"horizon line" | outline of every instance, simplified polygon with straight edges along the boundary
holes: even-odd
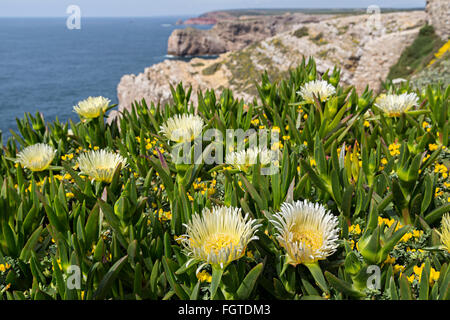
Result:
[[[191,17],[195,15],[197,17],[208,13],[215,12],[239,11],[256,10],[299,10],[306,10],[310,11],[315,10],[366,10],[366,7],[315,7],[317,8],[309,7],[303,8],[245,8],[227,9],[223,9],[213,10],[201,13],[183,14],[168,14],[146,15],[131,16],[109,15],[102,16],[90,15],[84,15],[84,18],[144,18],[167,17],[180,17],[187,16]],[[68,15],[56,15],[46,16],[42,15],[30,16],[16,16],[12,15],[4,16],[0,15],[0,18],[66,18]],[[380,5],[380,9],[387,10],[391,9],[396,10],[425,10],[426,6],[403,7],[381,6]]]

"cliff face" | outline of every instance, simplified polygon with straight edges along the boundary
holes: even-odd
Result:
[[[298,13],[300,14],[288,14],[280,16],[264,16],[260,17],[246,16],[240,18],[219,20],[211,30],[201,30],[192,28],[180,29],[174,30],[168,41],[168,54],[178,56],[209,55],[217,55],[225,52],[239,50],[251,44],[289,29],[296,24],[308,22],[317,22],[328,18],[331,16],[324,15],[312,16]]]
[[[192,28],[187,28],[185,29],[178,29],[173,31],[168,41],[168,54],[172,55],[181,56],[216,55],[228,51],[226,43],[215,34],[212,33],[205,30],[201,30]]]
[[[181,80],[185,86],[192,86],[194,93],[198,90],[231,88],[238,98],[253,99],[256,95],[254,84],[255,79],[259,79],[261,73],[266,69],[273,80],[281,79],[292,68],[296,67],[304,57],[315,56],[318,71],[322,73],[336,65],[342,67],[342,81],[346,84],[355,85],[358,91],[363,91],[367,84],[374,90],[380,89],[380,81],[386,79],[392,65],[396,63],[404,48],[412,43],[426,20],[426,14],[422,11],[381,14],[381,29],[368,22],[370,17],[366,15],[349,16],[329,19],[317,22],[295,24],[287,31],[254,43],[240,50],[224,53],[216,59],[193,59],[189,62],[169,60],[146,69],[142,74],[124,76],[118,86],[118,94],[120,109],[129,108],[132,102],[144,98],[148,101],[165,103],[170,99],[169,83],[175,85]],[[197,94],[192,94],[194,102]]]
[[[426,8],[427,16],[428,23],[432,25],[435,29],[436,34],[440,36],[444,41],[448,40],[450,36],[450,0],[427,0]]]

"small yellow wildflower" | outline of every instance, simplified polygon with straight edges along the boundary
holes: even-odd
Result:
[[[349,228],[349,232],[352,233],[359,234],[361,233],[361,229],[359,225],[360,224],[355,224],[357,225],[351,225]]]
[[[438,149],[438,145],[436,144],[429,144],[428,146],[430,151],[434,151]]]
[[[400,150],[399,152],[400,144],[396,143],[392,143],[394,144],[389,145],[389,149],[391,156],[400,155]]]
[[[209,284],[212,280],[212,276],[209,273],[204,270],[202,271],[196,275],[198,280],[201,282],[209,282]]]

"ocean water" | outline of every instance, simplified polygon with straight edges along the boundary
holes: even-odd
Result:
[[[90,96],[106,96],[114,103],[118,103],[116,89],[121,77],[126,74],[136,74],[142,72],[147,67],[167,59],[167,40],[173,30],[182,26],[175,26],[176,21],[188,17],[160,17],[156,18],[82,18],[80,30],[67,30],[65,18],[0,18],[0,128],[4,137],[8,137],[10,129],[17,130],[15,119],[23,117],[26,111],[34,114],[38,111],[44,115],[45,121],[53,121],[58,117],[59,121],[78,120],[78,116],[73,111],[73,105]],[[198,26],[205,29],[211,26]]]

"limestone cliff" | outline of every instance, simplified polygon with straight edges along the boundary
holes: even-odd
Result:
[[[239,50],[251,44],[289,29],[296,24],[310,22],[317,22],[329,18],[329,15],[309,15],[298,13],[294,14],[290,14],[270,16],[243,16],[239,18],[219,20],[211,30],[202,30],[193,28],[179,29],[173,31],[168,41],[168,54],[178,56],[218,55],[225,52]]]
[[[196,90],[231,88],[237,97],[251,99],[256,95],[254,81],[259,79],[261,73],[266,69],[273,80],[281,79],[290,69],[297,66],[304,57],[314,56],[316,60],[318,71],[322,73],[336,65],[342,67],[342,82],[353,85],[361,92],[368,85],[375,90],[380,89],[380,81],[385,79],[392,65],[396,63],[403,49],[412,43],[416,37],[421,26],[425,25],[426,17],[425,11],[382,13],[380,24],[374,25],[369,15],[357,15],[332,18],[317,22],[293,24],[288,30],[252,44],[240,50],[224,53],[216,59],[193,59],[189,62],[168,60],[148,68],[140,75],[125,75],[118,86],[118,94],[120,109],[129,108],[132,102],[144,98],[148,101],[165,103],[170,97],[169,84],[176,84],[181,81],[187,86],[191,85]],[[194,102],[197,94],[192,94]]]
[[[450,36],[450,0],[427,0],[426,8],[428,23],[432,25],[435,29],[436,34],[440,36],[444,41],[448,40]]]

